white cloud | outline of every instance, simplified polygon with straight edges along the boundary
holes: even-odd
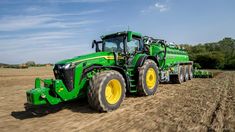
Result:
[[[158,3],[157,4],[156,2],[155,7],[159,9],[160,12],[163,12],[168,10],[169,8],[165,5]]]
[[[83,11],[75,13],[65,13],[51,14],[44,14],[38,15],[36,16],[47,17],[57,17],[72,16],[76,16],[87,15],[97,13],[103,12],[103,10],[99,10],[98,9],[94,10],[91,10]]]
[[[52,10],[48,9],[44,10],[44,8],[40,6],[31,6],[14,15],[10,14],[0,15],[0,62],[11,63],[21,63],[28,60],[34,60],[40,62],[54,62],[60,60],[64,58],[70,58],[74,56],[82,53],[86,53],[90,51],[90,45],[85,45],[85,43],[89,43],[91,41],[85,40],[85,36],[90,35],[91,32],[93,32],[93,27],[88,32],[88,25],[90,28],[94,24],[101,22],[101,20],[95,19],[87,15],[98,13],[104,11],[101,9],[94,9],[82,11],[71,12],[63,12],[59,10]]]
[[[43,45],[52,44],[60,41],[61,40],[67,39],[75,37],[75,35],[78,33],[66,31],[58,31],[56,32],[43,32],[31,34],[27,34],[12,36],[4,36],[2,39],[0,36],[0,40],[1,50],[5,50],[7,51],[19,48],[21,49],[25,46],[31,45],[29,46],[33,47],[40,44]]]
[[[34,6],[31,6],[23,10],[26,12],[31,12],[29,13],[36,12],[41,12],[42,9],[38,7]]]
[[[36,3],[36,4],[41,3],[103,3],[117,1],[119,0],[41,0],[27,1],[29,0],[23,1],[25,0],[18,1],[14,0],[16,1],[11,0],[13,1],[6,0],[5,1],[1,1],[0,3],[3,4],[21,4],[22,2],[22,1],[27,4]]]
[[[116,0],[49,0],[49,2],[64,3],[102,3],[107,2],[118,1]]]
[[[92,52],[92,48],[91,50],[90,46],[72,45],[67,45],[59,43],[56,44],[58,45],[36,47],[32,47],[28,46],[28,48],[20,49],[15,49],[7,51],[4,51],[0,52],[0,57],[1,55],[0,62],[15,64],[13,63],[19,63],[17,64],[23,63],[30,60],[36,61],[36,63],[54,63],[60,60],[65,59],[71,58],[77,56],[78,54],[84,54]],[[81,44],[84,45],[86,44]],[[16,58],[17,55],[17,60]]]
[[[167,4],[163,4],[156,2],[158,3],[153,4],[155,5],[150,5],[148,8],[141,10],[141,13],[149,13],[155,11],[164,12],[169,10],[169,6]]]
[[[0,31],[13,31],[23,29],[34,28],[38,26],[54,20],[54,18],[47,17],[33,16],[11,16],[9,17],[5,17],[1,19],[0,20]]]
[[[0,31],[14,31],[28,29],[48,28],[71,28],[78,27],[82,25],[93,24],[101,21],[99,20],[87,20],[73,21],[75,20],[71,21],[69,19],[65,19],[64,17],[69,16],[78,16],[91,14],[95,13],[102,12],[102,10],[91,10],[87,11],[84,11],[76,13],[69,13],[51,14],[47,14],[19,16],[6,16],[1,18],[0,21]]]
[[[81,37],[84,33],[84,30],[78,30],[80,31],[72,30],[62,30],[60,31],[45,31],[34,33],[29,33],[12,35],[8,35],[0,36],[0,53],[1,59],[0,57],[0,62],[9,63],[20,63],[25,62],[28,60],[34,60],[37,62],[47,63],[48,62],[55,62],[62,59],[69,58],[73,57],[79,54],[85,53],[89,53],[91,51],[90,49],[90,45],[86,44],[85,45],[82,39],[81,41]],[[17,58],[14,57],[17,56]]]

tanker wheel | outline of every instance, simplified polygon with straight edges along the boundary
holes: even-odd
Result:
[[[176,75],[172,75],[171,78],[173,83],[176,83],[181,84],[184,80],[184,75],[183,68],[180,64],[178,67],[178,74]]]
[[[92,108],[97,110],[101,112],[105,112],[114,110],[118,108],[119,108],[125,97],[126,88],[126,85],[122,75],[118,72],[113,70],[108,70],[110,71],[104,71],[96,74],[89,82],[90,86],[88,89],[88,102]]]
[[[189,79],[189,69],[188,65],[185,65],[183,69],[184,69],[184,82],[188,81]]]
[[[193,70],[192,65],[188,65],[189,70],[188,68],[189,76],[189,80],[192,80],[193,78]]]
[[[153,60],[149,60],[149,59],[145,61],[143,66],[139,68],[139,76],[137,90],[139,95],[145,95],[143,96],[152,95],[156,92],[159,82],[158,79],[159,78],[158,75],[158,68],[156,64]]]

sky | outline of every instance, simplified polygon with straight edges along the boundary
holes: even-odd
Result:
[[[142,33],[142,35],[146,35],[161,39],[165,39],[169,42],[174,42],[179,44],[186,43],[194,44],[219,41],[225,37],[230,37],[235,38],[235,0],[0,0],[0,63],[18,64],[33,60],[37,63],[54,63],[61,60],[93,52],[95,50],[90,48],[93,39],[99,40],[101,35],[109,34],[114,32],[130,30]]]

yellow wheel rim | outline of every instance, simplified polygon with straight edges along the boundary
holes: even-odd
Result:
[[[113,104],[117,103],[120,99],[122,94],[122,86],[119,80],[115,79],[111,79],[113,80],[110,80],[106,86],[105,91],[105,97],[107,101],[109,104]]]
[[[155,85],[157,80],[157,76],[155,70],[153,68],[149,68],[147,71],[146,76],[146,82],[148,89],[153,89]]]

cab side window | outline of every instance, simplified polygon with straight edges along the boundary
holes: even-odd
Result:
[[[129,42],[127,42],[127,51],[131,54],[135,52],[137,50],[139,50],[140,46],[139,48],[140,44],[140,39],[136,38],[134,38]]]

